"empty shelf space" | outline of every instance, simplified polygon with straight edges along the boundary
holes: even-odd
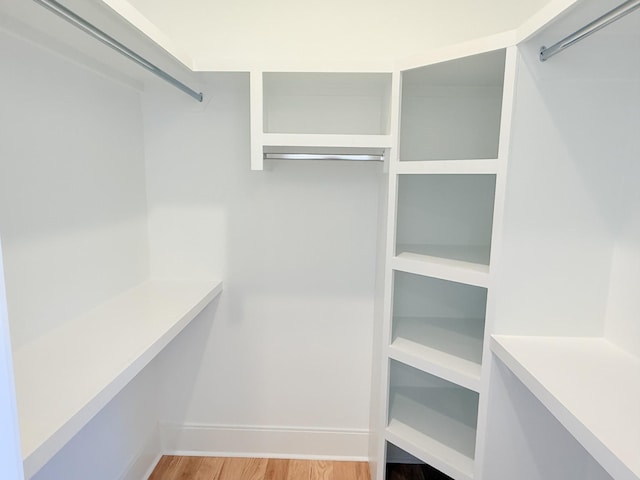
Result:
[[[497,356],[605,469],[616,480],[638,480],[640,476],[640,364],[640,358],[625,351],[603,338],[543,337],[509,336],[497,335],[491,339],[491,349]]]
[[[391,93],[391,73],[311,72],[264,72],[262,77],[263,85],[263,131],[269,133],[279,133],[306,134],[310,133],[327,134],[385,134],[389,132],[389,117]]]
[[[396,389],[390,396],[390,413],[386,436],[387,440],[455,479],[473,479],[475,442],[476,432],[474,414],[477,414],[477,404],[472,404],[476,400],[467,396],[462,388],[436,388],[405,387]]]
[[[160,281],[150,280],[116,297],[14,352],[14,366],[19,418],[25,474],[29,477],[45,464],[59,450],[174,338],[222,291],[222,283],[217,281],[202,282]]]
[[[484,319],[394,317],[392,342],[389,348],[389,357],[475,391],[479,391],[483,345]]]
[[[402,72],[402,92],[400,157],[404,162],[417,161],[496,158],[498,154],[505,64],[505,50],[499,50],[418,68]]]
[[[498,172],[500,163],[499,159],[452,160],[411,161],[402,161],[402,158],[397,167],[397,174],[494,174]]]
[[[451,480],[451,478],[438,470],[398,447],[392,443],[386,441],[386,454],[385,479],[390,480]]]
[[[398,177],[396,246],[395,250],[397,257],[411,258],[425,262],[433,262],[432,257],[472,264],[488,266],[490,258],[496,176],[492,174],[458,174],[418,175],[402,175]]]

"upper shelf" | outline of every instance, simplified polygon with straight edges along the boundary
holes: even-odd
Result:
[[[315,149],[312,154],[326,154],[328,149],[355,148],[364,149],[373,148],[386,149],[392,147],[394,142],[391,133],[391,99],[392,73],[308,72],[251,72],[251,118],[252,170],[262,170],[264,155],[270,147]]]
[[[615,480],[639,480],[640,474],[640,359],[621,349],[603,338],[577,338],[508,336],[494,335],[491,341],[491,349],[557,419],[608,472]]]
[[[47,335],[13,352],[17,399],[25,475],[29,478],[51,458],[192,320],[222,291],[222,283],[218,281],[197,282],[153,281],[146,282],[53,331]]]

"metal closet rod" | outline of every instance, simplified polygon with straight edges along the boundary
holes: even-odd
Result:
[[[265,160],[323,160],[346,161],[384,161],[384,154],[319,154],[297,153],[264,153],[263,156]]]
[[[110,47],[121,54],[172,85],[176,87],[200,102],[203,102],[203,94],[195,91],[166,72],[133,51],[112,37],[85,20],[55,0],[33,0],[36,2],[104,44]]]
[[[540,61],[545,61],[565,49],[571,46],[601,29],[632,12],[640,7],[640,0],[628,0],[609,12],[603,15],[579,30],[570,35],[548,48],[543,46],[540,50]]]

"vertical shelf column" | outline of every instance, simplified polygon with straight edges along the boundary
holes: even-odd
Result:
[[[393,445],[456,480],[479,479],[478,456],[483,454],[484,404],[482,400],[486,390],[486,374],[482,366],[488,354],[487,340],[492,321],[487,315],[496,244],[500,232],[515,69],[515,47],[491,51],[476,51],[454,59],[401,72],[402,80],[398,89],[401,100],[397,119],[399,148],[390,165],[389,216],[385,290],[385,318],[383,324],[383,369],[384,400],[380,415],[386,428],[382,446]],[[380,457],[376,480],[384,479],[386,462]]]

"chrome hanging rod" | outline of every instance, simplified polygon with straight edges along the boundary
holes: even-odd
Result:
[[[329,154],[291,153],[264,153],[264,160],[327,160],[350,161],[384,161],[384,154]]]
[[[565,49],[571,46],[601,29],[632,12],[640,7],[640,0],[628,0],[612,10],[570,35],[550,47],[541,47],[540,52],[540,61],[545,61]]]
[[[176,87],[200,102],[203,102],[203,94],[195,91],[166,72],[133,51],[112,37],[85,20],[55,0],[33,0],[36,2],[104,44],[118,52],[170,84]]]

